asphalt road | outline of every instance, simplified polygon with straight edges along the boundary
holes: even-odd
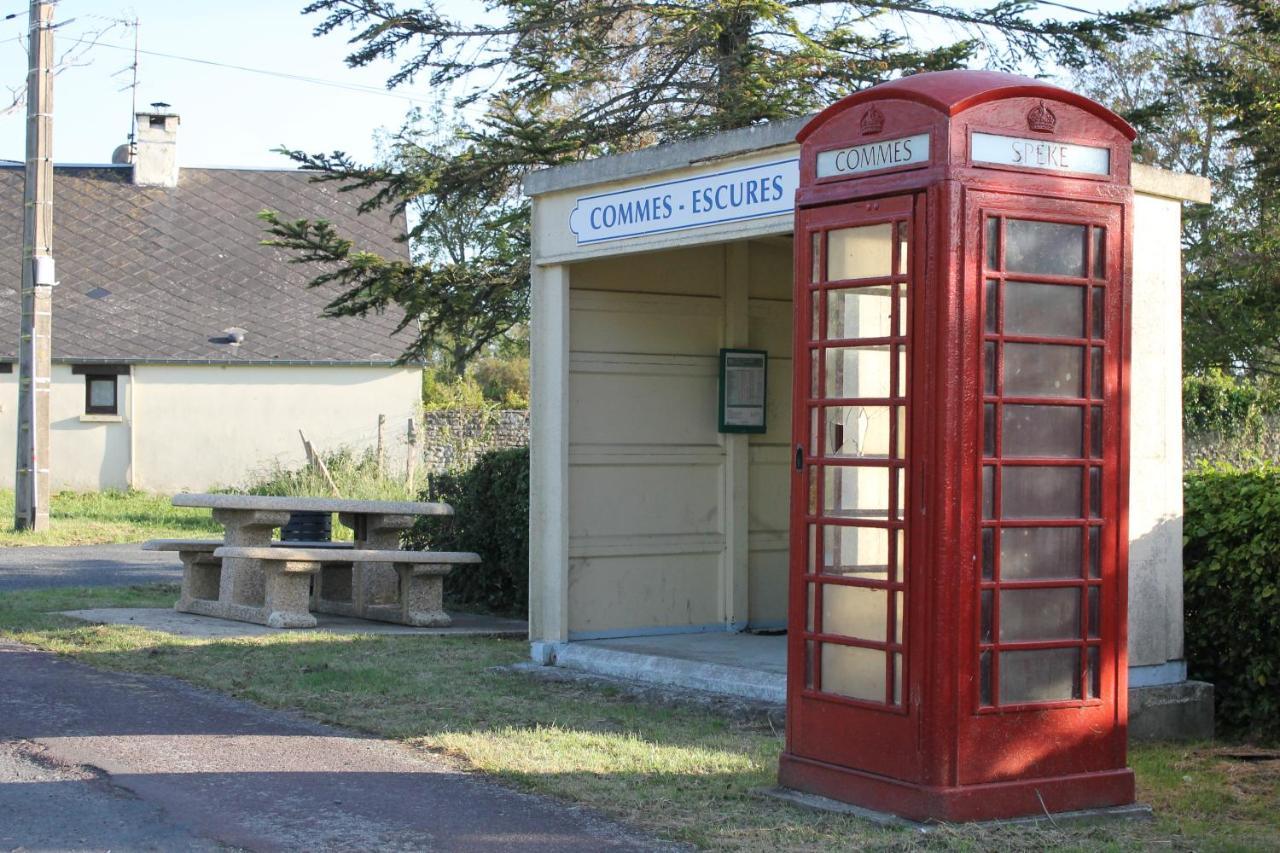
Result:
[[[108,672],[14,644],[0,643],[0,840],[0,850],[259,850],[520,851],[524,853],[602,853],[675,849],[590,813],[544,798],[518,793],[458,770],[437,757],[191,687],[173,679]]]
[[[0,591],[65,586],[121,586],[144,583],[163,582],[177,583],[181,581],[181,566],[175,553],[143,551],[137,543],[116,545],[14,547],[0,547]]]

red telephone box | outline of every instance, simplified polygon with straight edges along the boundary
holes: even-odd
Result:
[[[803,128],[795,228],[795,361],[787,736],[779,773],[783,785],[916,819],[971,820],[1120,805],[1134,801],[1133,775],[1126,765],[1126,624],[1129,336],[1132,127],[1097,103],[1038,81],[999,73],[956,71],[916,75],[851,95],[821,113]]]

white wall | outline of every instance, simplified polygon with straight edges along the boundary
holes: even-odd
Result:
[[[210,366],[134,365],[132,376],[119,377],[119,419],[84,418],[84,376],[73,375],[68,365],[54,365],[51,426],[53,489],[93,490],[130,487],[164,493],[239,484],[276,462],[296,467],[305,460],[297,430],[302,429],[317,448],[326,451],[340,446],[369,447],[376,441],[377,414],[387,414],[389,446],[400,447],[407,419],[417,411],[420,398],[420,372],[414,368],[294,366]],[[16,374],[0,375],[0,487],[13,488],[16,417]]]

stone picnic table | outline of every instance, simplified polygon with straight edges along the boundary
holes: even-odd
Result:
[[[452,516],[453,508],[445,503],[383,501],[330,498],[187,493],[173,496],[173,506],[211,509],[214,520],[224,526],[225,536],[221,545],[234,549],[271,547],[273,531],[287,524],[293,512],[337,513],[342,524],[354,530],[354,552],[399,551],[401,537],[422,516]],[[311,611],[393,622],[405,621],[400,579],[392,562],[353,561],[326,563],[315,576],[310,595]],[[216,599],[189,594],[186,582],[177,610],[204,615],[262,623],[268,577],[260,558],[239,556],[216,557],[211,548],[202,556],[216,581]],[[212,583],[206,583],[204,595],[213,596]]]

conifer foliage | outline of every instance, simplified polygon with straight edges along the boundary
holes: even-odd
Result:
[[[317,35],[346,34],[353,49],[347,60],[353,68],[386,59],[398,64],[388,86],[424,86],[447,94],[450,133],[424,135],[422,125],[410,125],[400,134],[386,163],[366,167],[341,154],[289,153],[298,163],[347,190],[370,193],[366,208],[422,214],[411,237],[422,245],[412,266],[371,257],[322,224],[265,213],[273,244],[293,250],[298,261],[327,264],[316,282],[339,282],[347,291],[329,307],[335,314],[360,314],[396,306],[406,312],[405,325],[421,324],[407,356],[443,348],[456,368],[525,317],[528,304],[528,206],[520,198],[519,181],[529,170],[812,112],[853,91],[905,74],[970,66],[1023,68],[1053,61],[1073,66],[1132,30],[1164,21],[1184,5],[1098,16],[1053,17],[1068,7],[1020,0],[999,0],[989,7],[955,6],[932,0],[494,0],[462,19],[433,1],[407,5],[386,0],[315,0],[302,11],[318,16]],[[452,229],[462,243],[441,248],[439,232]],[[464,211],[462,227],[442,221]]]

